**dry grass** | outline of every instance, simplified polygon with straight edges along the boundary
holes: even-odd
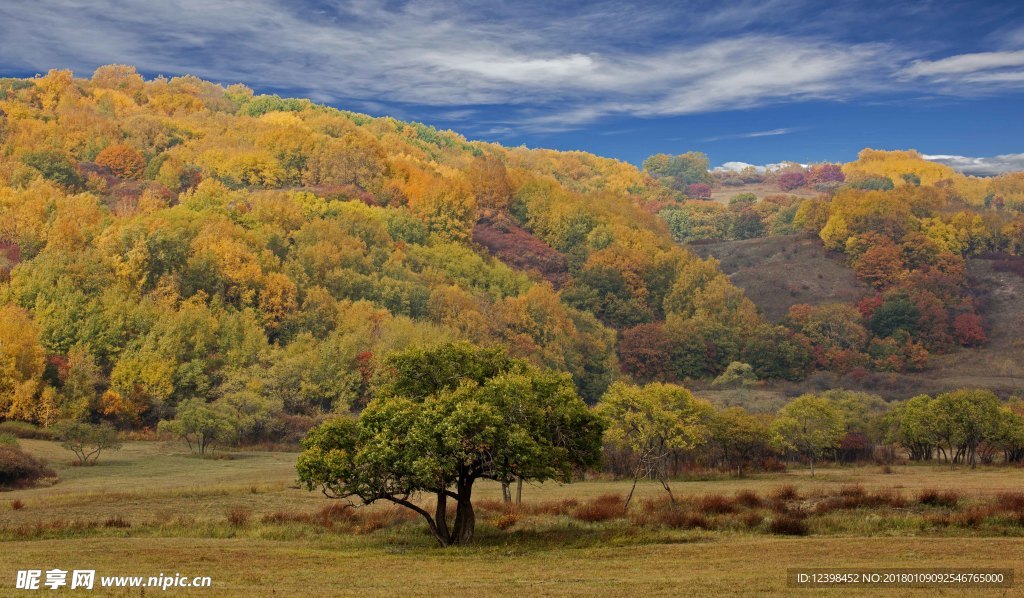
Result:
[[[987,468],[950,470],[942,465],[894,466],[890,475],[876,467],[822,467],[812,480],[805,471],[672,483],[679,504],[673,507],[658,483],[641,483],[628,513],[620,508],[630,483],[603,479],[567,485],[527,485],[523,505],[505,507],[499,484],[481,483],[475,490],[478,527],[477,545],[467,549],[437,550],[418,515],[381,504],[358,509],[294,487],[294,453],[239,453],[227,461],[190,459],[178,445],[128,442],[124,450],[94,468],[56,467],[63,480],[54,487],[18,490],[5,495],[12,506],[0,519],[0,578],[65,553],[80,555],[106,574],[148,574],[172,565],[184,572],[214,575],[217,596],[313,593],[379,595],[440,592],[487,596],[512,592],[552,595],[652,595],[758,593],[786,595],[785,568],[799,566],[963,566],[963,553],[990,566],[1011,566],[1024,576],[1024,493],[1024,470]],[[55,451],[53,442],[21,441],[38,457]],[[232,511],[247,515],[231,522]]]
[[[626,515],[625,502],[625,496],[618,494],[605,494],[580,505],[576,509],[574,516],[581,521],[592,522],[607,521],[613,519],[621,518]]]

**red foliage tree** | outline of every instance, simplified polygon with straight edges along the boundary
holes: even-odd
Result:
[[[954,319],[952,327],[955,340],[962,346],[971,347],[979,346],[985,343],[987,339],[980,317],[973,313],[961,313]]]
[[[143,174],[146,164],[145,158],[138,150],[125,144],[116,144],[107,147],[97,155],[95,161],[97,165],[107,168],[116,176],[120,178],[133,179],[139,178]]]
[[[824,163],[812,165],[808,170],[806,178],[808,183],[812,185],[822,183],[841,183],[845,181],[845,176],[839,164]]]
[[[807,180],[805,174],[801,172],[788,172],[781,174],[778,178],[778,185],[781,190],[785,191],[789,191],[803,187],[807,184]]]
[[[686,189],[686,195],[693,199],[709,200],[711,197],[712,190],[709,185],[702,183],[695,183],[687,186]]]
[[[882,288],[892,285],[900,278],[904,270],[904,265],[901,249],[889,240],[870,247],[854,260],[852,266],[858,276],[876,288]]]
[[[662,381],[671,379],[671,340],[666,334],[661,323],[649,323],[622,330],[617,348],[621,367],[639,382]]]

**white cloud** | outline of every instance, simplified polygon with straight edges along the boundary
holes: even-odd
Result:
[[[795,162],[784,162],[761,165],[756,165],[738,161],[730,161],[722,164],[712,169],[713,172],[740,172],[748,168],[752,168],[759,173],[764,173],[781,169],[792,165]],[[799,166],[807,167],[806,163]]]
[[[955,155],[921,155],[924,159],[947,165],[964,174],[978,176],[993,176],[1007,172],[1024,171],[1024,153],[1018,154],[1007,154],[990,157],[970,157]]]

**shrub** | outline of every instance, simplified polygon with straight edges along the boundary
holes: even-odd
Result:
[[[384,509],[372,509],[364,512],[359,532],[365,534],[385,528],[392,524],[393,520],[393,511]]]
[[[713,526],[708,518],[700,513],[688,512],[673,508],[664,511],[660,514],[659,519],[660,523],[672,528],[685,529],[709,529]]]
[[[751,511],[742,515],[740,520],[747,528],[752,529],[756,528],[763,522],[764,518],[760,513]]]
[[[557,501],[545,501],[535,505],[527,506],[520,506],[520,511],[527,512],[536,515],[567,515],[572,513],[579,505],[579,501],[574,498],[568,498]]]
[[[954,491],[940,491],[933,489],[925,489],[917,496],[917,502],[922,505],[933,506],[956,507],[960,499],[960,495]]]
[[[15,435],[8,432],[0,432],[0,446],[18,446],[18,439]]]
[[[701,511],[705,513],[711,513],[718,514],[731,513],[735,511],[735,505],[732,500],[722,495],[709,495],[701,497],[698,501],[698,505]]]
[[[792,485],[787,484],[776,488],[771,491],[769,495],[773,500],[778,500],[782,501],[789,500],[795,500],[799,498],[799,494],[795,487]]]
[[[119,515],[108,518],[104,523],[104,527],[111,528],[131,528],[131,523]]]
[[[227,520],[233,527],[241,527],[247,525],[251,518],[252,513],[250,509],[243,507],[232,507],[227,512]]]
[[[616,494],[605,494],[579,506],[575,513],[575,517],[580,520],[588,522],[595,522],[608,520],[623,517],[625,514],[624,497]]]
[[[686,186],[686,195],[691,198],[695,199],[710,200],[712,193],[712,188],[708,185],[704,183],[694,183]]]
[[[800,172],[788,172],[781,174],[778,178],[778,186],[783,191],[791,191],[805,186],[807,181],[804,173]]]
[[[519,520],[519,516],[514,512],[509,512],[500,516],[495,522],[495,526],[501,530],[505,530],[515,525]]]
[[[24,508],[25,504],[22,500],[18,499],[14,499],[16,500],[12,501],[11,506],[12,510],[20,510]]]
[[[18,447],[9,445],[0,445],[0,487],[14,488],[21,487],[26,487],[34,484],[42,478],[55,477],[55,473],[46,466],[44,462],[28,454]]]
[[[316,517],[323,525],[328,526],[335,522],[352,522],[356,517],[355,508],[350,504],[342,502],[334,502],[332,501],[320,509]]]
[[[0,433],[9,433],[20,439],[29,439],[52,440],[54,435],[51,430],[41,428],[33,424],[26,422],[12,420],[8,421],[0,422]]]
[[[1020,512],[1024,512],[1024,493],[1020,492],[1004,492],[997,495],[995,503],[997,507],[1005,511]]]
[[[767,529],[773,534],[799,536],[807,535],[809,531],[808,525],[803,519],[789,515],[782,515],[772,519]]]
[[[749,490],[742,490],[736,494],[735,502],[740,505],[749,508],[756,508],[762,506],[763,502],[760,496],[756,492]]]

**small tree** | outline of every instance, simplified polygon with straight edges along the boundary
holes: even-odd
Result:
[[[236,421],[230,414],[207,403],[203,399],[195,398],[184,402],[178,406],[176,419],[159,421],[158,430],[162,433],[168,433],[185,440],[189,447],[190,451],[203,455],[217,443],[227,441],[234,437],[236,432]]]
[[[828,399],[812,395],[804,395],[793,400],[781,409],[775,422],[774,428],[783,447],[797,451],[808,459],[811,475],[813,478],[815,461],[828,452],[838,447],[844,432],[843,415]]]
[[[654,383],[639,387],[618,382],[610,387],[597,406],[597,411],[608,423],[607,441],[611,444],[631,452],[634,459],[632,488],[624,504],[628,507],[639,479],[646,476],[655,478],[662,484],[673,505],[675,501],[668,483],[667,462],[675,451],[693,448],[704,441],[707,434],[707,424],[712,410],[709,404],[694,398],[688,390],[680,386],[660,383]]]
[[[721,387],[732,388],[746,387],[751,386],[757,383],[757,377],[751,365],[741,362],[733,361],[726,367],[725,371],[712,381],[712,385]]]
[[[121,446],[116,429],[108,424],[96,425],[87,423],[70,421],[56,423],[53,428],[56,437],[61,443],[62,447],[74,453],[78,465],[95,465],[103,450],[119,450]]]

